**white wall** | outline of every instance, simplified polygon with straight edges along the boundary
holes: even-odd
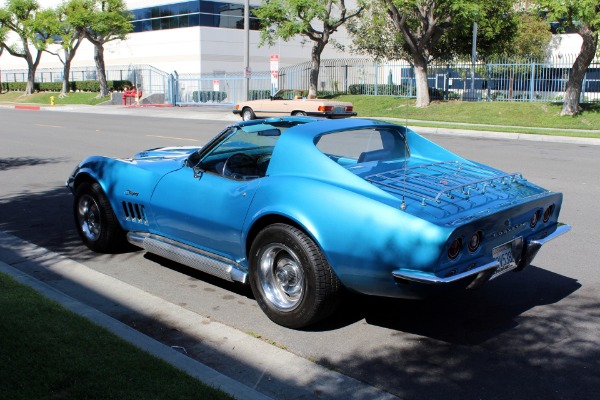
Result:
[[[235,29],[196,27],[134,33],[131,33],[126,41],[116,41],[105,44],[105,61],[107,66],[115,65],[148,64],[169,73],[175,70],[179,73],[211,73],[215,71],[242,72],[244,67],[243,62],[244,31]],[[310,61],[311,42],[304,44],[300,38],[287,42],[281,42],[272,47],[258,47],[260,39],[258,31],[250,31],[250,65],[253,71],[269,71],[269,58],[270,54],[279,54],[280,67]],[[94,66],[93,48],[88,41],[84,40],[73,61],[72,66]],[[27,65],[23,59],[12,57],[5,51],[0,58],[0,70],[26,69]],[[163,0],[131,0],[126,3],[131,9],[171,3]],[[44,52],[39,68],[63,68],[56,56]],[[349,57],[349,54],[340,53],[329,44],[321,58],[334,58]],[[60,3],[56,0],[40,0],[41,7],[51,7]],[[343,43],[348,43],[344,29],[333,36]],[[258,5],[260,1],[253,1],[249,4]]]

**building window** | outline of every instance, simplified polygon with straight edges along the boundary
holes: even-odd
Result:
[[[230,3],[211,1],[197,0],[167,5],[131,10],[132,16],[133,32],[139,32],[200,26],[208,27],[235,29],[244,29],[244,5],[241,3]],[[260,19],[250,16],[250,30],[260,30]],[[252,6],[250,8],[251,13],[258,7]]]

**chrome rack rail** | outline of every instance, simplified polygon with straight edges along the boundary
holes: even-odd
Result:
[[[467,200],[474,191],[484,195],[487,188],[495,188],[499,185],[510,185],[524,178],[521,173],[504,173],[498,174],[491,170],[457,161],[442,162],[420,165],[412,167],[379,173],[368,176],[364,178],[371,183],[391,189],[396,193],[422,199],[422,205],[426,206],[426,200],[440,204],[443,197],[453,200],[456,195],[462,195]]]

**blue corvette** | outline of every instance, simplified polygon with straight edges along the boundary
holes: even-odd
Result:
[[[249,283],[260,307],[274,322],[292,328],[304,327],[329,316],[338,306],[344,289],[371,295],[418,299],[443,291],[479,287],[509,271],[518,271],[529,265],[543,244],[571,229],[558,221],[563,196],[527,182],[519,173],[506,173],[459,157],[405,127],[380,121],[361,119],[327,120],[304,117],[288,117],[238,123],[228,127],[203,147],[171,147],[148,150],[126,159],[91,156],[79,164],[66,183],[74,195],[74,217],[82,241],[96,252],[115,252],[129,244],[230,281]]]

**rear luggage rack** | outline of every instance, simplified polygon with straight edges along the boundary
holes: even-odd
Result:
[[[427,201],[439,204],[445,199],[449,200],[460,199],[467,200],[477,194],[485,194],[488,188],[511,187],[514,183],[525,180],[521,173],[501,173],[474,165],[456,161],[446,161],[437,163],[425,164],[403,169],[398,169],[370,175],[364,178],[369,182],[378,186],[390,189],[397,194],[421,200],[421,206],[427,205]]]

